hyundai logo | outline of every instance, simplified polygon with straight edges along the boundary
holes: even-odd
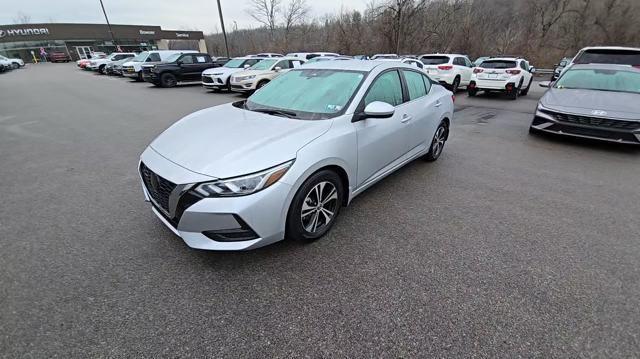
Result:
[[[594,110],[590,113],[592,113],[592,115],[599,116],[606,116],[608,113],[606,111],[598,110]]]

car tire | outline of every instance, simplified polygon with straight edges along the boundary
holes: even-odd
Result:
[[[475,97],[477,94],[478,90],[476,89],[468,89],[467,92],[469,97]]]
[[[520,95],[523,96],[527,96],[533,81],[533,77],[528,84],[528,85],[525,89],[521,91]]]
[[[423,156],[423,160],[430,162],[436,161],[440,156],[444,148],[446,142],[448,138],[449,128],[446,122],[442,121],[437,128],[431,143],[429,150],[427,154]]]
[[[337,217],[342,206],[344,195],[344,189],[341,179],[338,174],[330,170],[322,170],[315,173],[306,180],[298,190],[291,203],[288,213],[286,222],[285,237],[290,240],[311,241],[317,240],[326,234],[334,224]],[[317,204],[324,202],[324,204]]]
[[[523,80],[521,80],[519,86],[513,90],[508,95],[510,100],[517,100],[517,98],[518,98],[523,84]]]
[[[105,66],[107,65],[101,65],[100,67],[99,65],[98,72],[98,73],[104,75],[105,73]]]
[[[19,63],[14,62],[11,64],[11,68],[14,69],[14,70],[19,68],[20,67]]]
[[[258,90],[264,86],[270,81],[267,80],[263,80],[259,82],[258,83],[256,86],[256,90]]]
[[[459,76],[456,76],[451,86],[451,90],[454,94],[458,91],[460,84],[461,79],[460,78]]]
[[[230,80],[231,76],[230,75],[226,82],[226,87],[228,93],[232,92],[232,90]]]
[[[170,73],[163,73],[160,77],[160,86],[166,88],[175,87],[177,83],[177,79],[176,79],[175,75],[174,75]]]

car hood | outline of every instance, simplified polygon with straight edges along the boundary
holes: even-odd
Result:
[[[594,116],[593,111],[603,111],[607,114],[601,113],[595,117],[602,117],[623,119],[640,121],[640,95],[630,93],[575,89],[564,89],[550,88],[541,99],[541,104],[546,108],[579,115]]]
[[[228,178],[256,172],[285,162],[295,158],[298,150],[326,132],[331,126],[332,120],[309,121],[285,118],[241,109],[229,103],[195,112],[185,117],[167,129],[151,143],[150,147],[167,159],[191,171],[218,178]]]
[[[233,68],[221,67],[217,67],[215,68],[211,68],[206,70],[201,74],[206,75],[217,74],[219,73],[223,75],[228,75],[240,72],[244,72],[246,71],[242,68]]]

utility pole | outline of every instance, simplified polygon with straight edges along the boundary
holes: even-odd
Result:
[[[220,21],[224,39],[226,51],[227,58],[230,58],[229,48],[227,38],[224,22],[223,17],[220,1],[221,0],[217,0],[217,4],[218,8]]]
[[[102,0],[99,0],[101,5],[102,10],[106,20],[109,30],[110,35],[112,40],[113,45],[116,47],[117,50],[118,46],[116,43],[112,29],[111,25],[110,23]]]

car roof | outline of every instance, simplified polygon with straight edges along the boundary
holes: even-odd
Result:
[[[625,47],[615,46],[595,46],[591,47],[586,47],[580,50],[580,52],[586,51],[589,50],[623,50],[636,51],[640,51],[640,48]]]
[[[385,69],[390,68],[401,67],[411,69],[415,69],[415,67],[410,66],[398,61],[386,61],[374,60],[364,61],[355,59],[353,60],[331,61],[323,61],[304,64],[304,69],[330,69],[341,70],[362,71],[369,72],[377,68]]]
[[[515,61],[522,60],[526,61],[526,60],[522,58],[512,57],[492,57],[482,62],[499,61]]]
[[[467,55],[458,54],[444,53],[433,53],[431,54],[426,54],[420,55],[420,57],[427,56],[446,56],[457,57],[455,56],[463,57],[467,57]]]

